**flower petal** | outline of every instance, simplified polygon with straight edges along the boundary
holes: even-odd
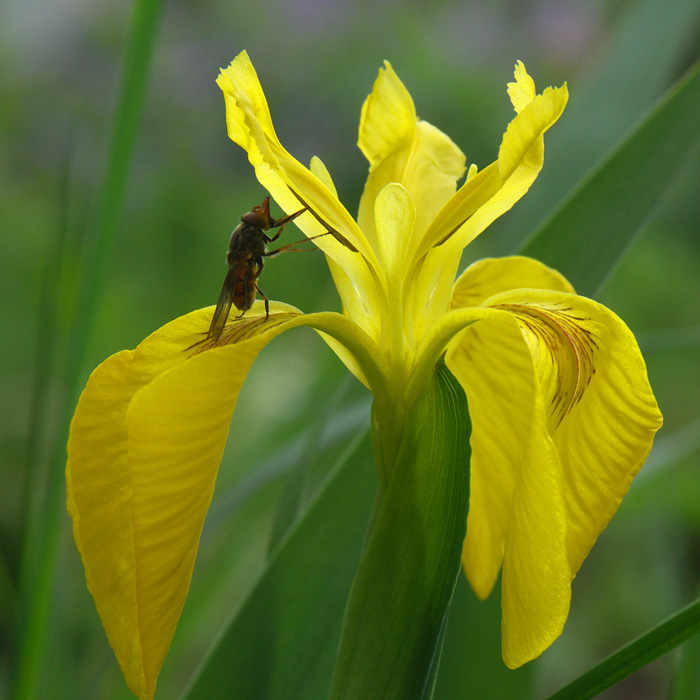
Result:
[[[467,391],[473,423],[472,494],[463,562],[468,577],[480,597],[489,594],[503,556],[503,651],[505,663],[514,668],[540,654],[560,632],[567,617],[571,581],[594,542],[610,520],[649,451],[661,418],[647,379],[644,363],[631,331],[612,312],[593,301],[569,293],[520,288],[488,298],[482,305],[490,320],[474,324],[448,356],[448,365]],[[493,311],[505,312],[494,322]]]
[[[543,384],[550,389],[550,414],[557,416],[556,427],[550,429],[564,468],[565,497],[568,511],[567,547],[572,573],[576,573],[595,541],[617,509],[633,478],[642,466],[651,448],[654,435],[662,424],[662,418],[648,381],[645,364],[633,334],[616,315],[604,306],[584,297],[528,290],[527,297],[518,291],[492,298],[488,305],[504,308],[514,302],[515,312],[533,353],[532,342],[533,334],[538,336],[540,357],[550,354],[556,358],[556,351],[543,349],[552,342],[552,333],[542,329],[545,324],[556,331],[558,337],[572,349],[565,356],[575,366],[567,370],[576,377],[575,389],[569,399],[564,377],[567,368],[540,363],[538,369],[542,378],[555,371],[564,379],[560,384],[549,381]],[[555,404],[563,400],[569,406],[560,410]],[[529,308],[523,315],[523,303]]]
[[[242,52],[218,77],[217,82],[225,97],[227,126],[230,138],[245,150],[260,182],[288,214],[307,206],[309,211],[296,218],[295,223],[309,237],[331,232],[333,234],[318,238],[314,241],[350,278],[367,305],[372,306],[382,282],[381,270],[374,252],[356,223],[329,187],[325,178],[321,179],[291,156],[282,146],[274,130],[267,103],[256,73],[246,53]]]
[[[467,532],[463,554],[465,572],[475,592],[480,598],[486,598],[494,585],[503,561],[503,554],[524,452],[530,437],[531,416],[536,394],[535,380],[531,360],[517,323],[504,313],[501,322],[483,320],[471,326],[459,344],[447,354],[447,364],[467,393],[472,424],[471,490]]]
[[[474,429],[472,436],[472,504],[464,557],[465,570],[477,595],[484,598],[491,592],[501,566],[506,533],[515,491],[517,467],[522,461],[524,448],[532,439],[542,437],[531,431],[530,419],[536,394],[531,360],[518,325],[511,318],[501,324],[491,322],[476,324],[450,356],[449,365],[468,393]],[[468,267],[456,282],[450,307],[454,309],[478,306],[496,294],[523,287],[549,289],[568,292],[574,291],[563,276],[538,261],[521,255],[502,258],[481,260]],[[539,451],[544,454],[549,444],[539,446]]]
[[[384,61],[384,67],[380,69],[372,91],[363,104],[360,121],[358,145],[369,162],[371,170],[376,167],[395,153],[410,147],[414,139],[417,118],[414,103],[409,93],[393,69],[389,61]]]
[[[562,113],[568,99],[567,86],[559,88],[548,88],[525,105],[524,90],[519,88],[514,98],[514,103],[522,108],[508,126],[499,150],[498,160],[468,180],[445,205],[430,226],[419,254],[425,253],[428,248],[440,245],[451,239],[459,250],[464,248],[492,222],[512,207],[528,189],[537,176],[543,164],[544,144],[543,135],[557,120]],[[524,78],[518,66],[516,74],[519,86]]]
[[[441,131],[427,122],[417,119],[414,105],[410,95],[389,63],[385,62],[370,94],[362,107],[358,144],[370,164],[370,171],[359,208],[358,223],[371,242],[375,239],[374,202],[380,191],[389,183],[400,183],[409,193],[416,208],[416,220],[413,235],[405,241],[406,248],[417,245],[432,219],[455,191],[457,180],[463,175],[465,168],[465,157],[458,147]]]
[[[574,293],[573,287],[563,275],[535,259],[523,256],[508,256],[500,258],[484,258],[472,264],[463,272],[455,283],[450,305],[452,309],[481,305],[485,300],[497,294],[515,289],[527,288],[542,289]]]
[[[390,183],[383,188],[375,200],[375,217],[380,255],[388,280],[394,280],[394,286],[398,287],[403,283],[404,261],[406,250],[403,240],[412,231],[415,219],[415,208],[410,195],[404,187],[396,183]]]
[[[74,537],[83,561],[87,584],[128,686],[142,700],[153,698],[157,677],[173,636],[187,594],[201,532],[239,390],[257,354],[273,338],[294,326],[309,325],[342,351],[341,355],[372,388],[381,390],[386,371],[373,340],[346,317],[336,313],[303,314],[292,306],[272,301],[268,318],[260,301],[245,316],[227,325],[216,342],[207,337],[214,307],[200,310],[170,322],[141,343],[135,350],[117,353],[95,369],[80,399],[71,425],[66,472],[68,510],[73,520]]]
[[[560,117],[569,96],[565,85],[560,89],[548,88],[525,106],[509,125],[500,147],[498,160],[470,177],[435,217],[410,264],[408,277],[413,280],[414,308],[414,326],[421,328],[421,317],[429,322],[445,311],[449,302],[462,249],[496,219],[511,208],[529,188],[542,167],[544,154],[543,133]],[[525,102],[526,85],[513,98],[520,107]],[[525,71],[516,69],[516,75]],[[521,74],[518,83],[524,80]]]
[[[294,308],[272,302],[269,325],[253,317],[248,324],[248,339],[199,352],[197,348],[207,332],[213,308],[199,310],[173,321],[150,336],[134,350],[117,353],[99,366],[93,373],[81,397],[71,425],[66,473],[69,511],[73,519],[74,536],[83,561],[87,582],[110,642],[129,686],[139,698],[152,698],[159,670],[169,647],[187,593],[204,518],[208,508],[238,393],[253,360],[266,343],[303,315]]]
[[[507,91],[516,113],[519,113],[536,98],[536,89],[534,81],[528,74],[522,61],[517,61],[515,67],[514,76],[516,81],[507,84]]]
[[[405,346],[406,335],[411,336],[410,317],[405,313],[404,302],[404,277],[406,271],[404,261],[407,252],[404,242],[413,229],[416,213],[410,195],[402,185],[390,182],[378,195],[375,201],[375,216],[380,255],[385,271],[387,294],[386,303],[385,320],[381,325],[380,346],[392,361],[399,364],[404,362],[406,353]]]
[[[284,149],[275,133],[266,99],[256,73],[246,52],[242,52],[217,78],[217,83],[224,93],[226,108],[226,118],[229,137],[246,151],[260,181],[287,213],[298,210],[302,202],[292,192],[298,192],[309,205],[329,226],[324,226],[309,215],[300,216],[298,223],[303,230],[310,229],[309,236],[322,233],[326,230],[334,230],[341,234],[356,248],[363,245],[362,235],[352,218],[335,196],[330,193],[323,183]],[[324,247],[329,253],[338,247],[325,242]]]

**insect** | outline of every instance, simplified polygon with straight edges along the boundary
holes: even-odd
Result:
[[[220,339],[233,304],[242,313],[236,318],[241,318],[252,306],[259,292],[265,301],[266,319],[269,315],[269,299],[256,283],[264,268],[263,258],[270,257],[287,250],[300,250],[291,248],[302,241],[296,242],[271,251],[265,247],[279,238],[285,225],[307,210],[306,206],[297,212],[278,219],[271,218],[269,207],[269,197],[265,197],[263,203],[241,217],[241,222],[234,230],[231,236],[226,260],[229,267],[209,329],[207,338],[215,341]],[[266,233],[273,228],[278,229],[274,236],[270,236]]]

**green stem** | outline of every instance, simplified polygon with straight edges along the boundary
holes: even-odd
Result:
[[[346,608],[338,656],[328,700],[427,700],[432,696],[447,614],[460,567],[460,557],[465,534],[468,502],[469,418],[464,391],[441,362],[407,413],[402,438],[394,455],[390,481],[383,494],[377,494],[367,540]]]
[[[380,482],[380,489],[384,489],[387,483],[393,461],[388,455],[395,454],[402,434],[402,428],[405,417],[405,404],[403,393],[405,383],[400,380],[373,339],[354,322],[337,313],[325,312],[301,316],[288,325],[308,325],[321,332],[332,337],[347,348],[353,355],[363,372],[374,398],[372,418],[373,424],[373,444]],[[381,447],[378,451],[374,432],[377,415],[383,427]]]
[[[497,312],[487,309],[476,307],[447,312],[439,318],[430,328],[416,352],[416,358],[409,383],[405,393],[406,401],[409,405],[424,387],[439,359],[443,355],[448,344],[459,333],[475,322]]]

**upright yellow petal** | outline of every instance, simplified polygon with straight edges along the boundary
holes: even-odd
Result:
[[[247,54],[243,52],[218,76],[217,83],[224,93],[228,131],[230,138],[245,150],[260,182],[288,214],[307,206],[309,211],[296,218],[295,223],[308,237],[328,232],[332,234],[315,239],[315,244],[320,248],[353,279],[356,287],[370,306],[378,293],[377,285],[382,285],[381,270],[374,252],[359,227],[338,199],[336,194],[328,188],[326,179],[321,179],[289,154],[282,146],[274,130],[265,96],[257,76]]]
[[[499,151],[498,160],[467,181],[445,205],[432,223],[420,252],[424,252],[430,247],[452,240],[455,248],[461,250],[485,229],[493,221],[511,208],[529,188],[536,178],[543,163],[543,134],[560,118],[568,99],[568,92],[566,85],[559,88],[548,88],[525,105],[527,89],[519,87],[513,100],[521,110],[508,126]],[[517,85],[522,85],[524,79],[522,73]]]
[[[516,113],[519,113],[536,98],[536,90],[534,80],[528,74],[522,61],[517,61],[515,67],[514,73],[515,81],[507,84],[507,91]]]
[[[430,225],[412,261],[408,276],[414,280],[413,286],[416,326],[420,325],[419,318],[432,319],[443,313],[449,302],[452,284],[463,247],[467,245],[496,219],[511,208],[527,191],[536,178],[543,164],[544,152],[543,134],[560,116],[569,98],[565,84],[561,89],[549,88],[525,105],[528,94],[526,75],[523,68],[516,71],[519,86],[514,98],[521,110],[509,125],[500,147],[498,160],[470,177],[440,211]]]
[[[409,192],[416,210],[415,228],[405,242],[406,249],[415,248],[434,216],[455,191],[457,180],[464,174],[465,158],[461,151],[447,136],[434,126],[417,118],[412,98],[389,63],[385,62],[370,94],[362,107],[358,144],[370,164],[370,171],[360,205],[357,222],[375,246],[374,202],[380,191],[389,183],[399,183]]]
[[[515,188],[514,193],[519,192],[516,201],[526,192],[541,170],[544,158],[544,144],[543,135],[560,117],[568,100],[568,92],[566,84],[561,88],[548,88],[525,106],[509,124],[500,147],[498,161],[501,178],[508,183],[508,188]]]
[[[66,473],[69,512],[73,519],[73,533],[84,564],[87,582],[108,637],[128,685],[140,699],[152,698],[160,669],[170,644],[187,594],[199,540],[238,394],[249,368],[261,348],[301,314],[293,308],[273,303],[268,331],[240,342],[197,352],[210,324],[212,308],[200,310],[171,322],[147,338],[134,351],[123,351],[109,358],[94,371],[80,399],[71,425]],[[238,328],[261,326],[262,319],[252,319]],[[230,326],[220,342],[230,340]]]
[[[375,213],[380,255],[385,271],[387,292],[385,320],[381,325],[381,332],[379,343],[387,357],[392,358],[392,362],[399,366],[407,363],[406,336],[411,334],[410,324],[405,322],[403,290],[404,284],[406,248],[403,241],[413,228],[415,219],[415,209],[409,193],[399,183],[389,183],[378,195],[375,201]]]
[[[360,120],[358,146],[369,162],[371,170],[396,153],[411,147],[414,139],[417,118],[413,100],[388,61],[384,61],[384,67],[380,69],[372,91],[363,104]]]

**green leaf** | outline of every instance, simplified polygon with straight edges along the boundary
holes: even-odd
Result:
[[[611,273],[685,166],[696,156],[700,141],[700,64],[696,64],[686,77],[679,82],[631,135],[610,155],[530,238],[519,252],[543,261],[561,271],[582,295],[593,296]]]
[[[617,682],[700,632],[700,600],[697,600],[622,648],[568,685],[550,696],[548,700],[587,700],[594,697]]]
[[[329,698],[333,700],[348,700],[373,698],[405,700],[431,698],[447,612],[460,568],[460,556],[466,529],[469,481],[468,477],[470,424],[465,393],[451,374],[441,363],[409,411],[390,481],[383,496],[378,495],[370,534],[352,588],[344,620],[340,647]]]
[[[436,686],[434,700],[482,700],[486,698],[514,700],[531,700],[530,687],[538,666],[530,662],[515,670],[507,668],[503,661],[501,653],[501,594],[500,579],[486,601],[478,599],[471,589],[464,575],[460,575],[450,609],[449,618]]]
[[[334,466],[318,496],[280,543],[257,582],[221,634],[183,697],[187,700],[230,700],[297,700],[301,697],[322,698],[326,694],[334,663],[344,608],[360,555],[376,482],[368,433],[363,432]]]
[[[324,396],[311,403],[315,416],[309,416],[309,426],[303,437],[304,447],[295,467],[286,477],[283,492],[279,500],[268,544],[268,552],[274,551],[285,533],[303,510],[306,494],[315,492],[314,481],[314,472],[318,470],[319,460],[319,445],[324,431],[343,414],[343,402],[348,403],[353,393],[357,391],[359,385],[350,375],[345,374],[343,380],[338,382],[339,386],[329,394],[326,381],[322,383]]]
[[[572,76],[569,82],[570,99],[563,116],[547,136],[545,164],[536,184],[517,206],[517,213],[510,219],[512,240],[526,231],[534,229],[557,205],[578,182],[624,138],[633,124],[649,110],[675,79],[678,68],[693,45],[700,9],[698,0],[678,0],[671,4],[664,0],[642,0],[625,6],[622,15],[612,28],[610,40],[595,53],[597,57],[590,76]]]

